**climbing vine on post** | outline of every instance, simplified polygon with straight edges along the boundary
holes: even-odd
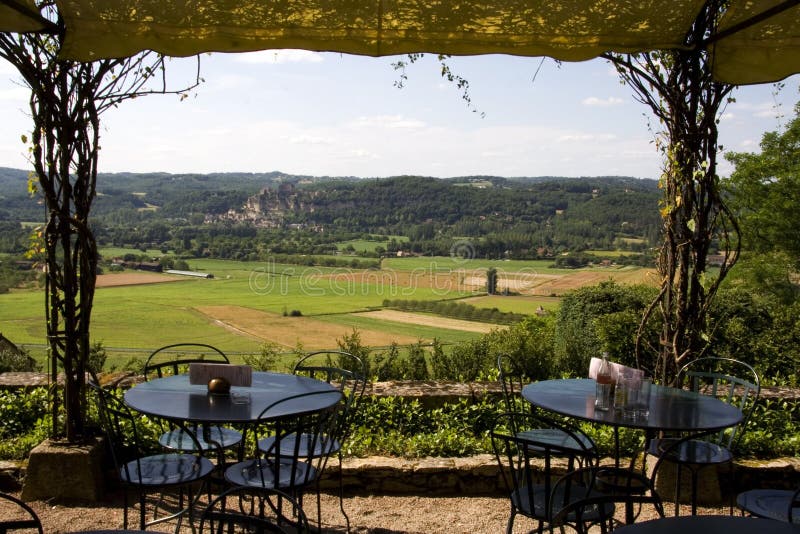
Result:
[[[97,249],[90,223],[90,211],[96,192],[100,140],[100,114],[125,100],[148,94],[174,93],[183,96],[200,82],[199,69],[186,88],[176,91],[168,90],[163,57],[153,53],[143,53],[129,58],[102,60],[86,63],[59,59],[58,52],[63,38],[64,26],[55,3],[41,2],[38,9],[51,26],[47,32],[23,34],[0,33],[0,56],[16,67],[23,82],[30,90],[29,108],[33,122],[30,138],[22,136],[29,145],[29,158],[34,177],[31,183],[44,199],[47,211],[43,235],[44,263],[46,267],[46,319],[53,390],[51,401],[53,420],[52,435],[74,443],[83,439],[86,408],[84,399],[85,377],[90,350],[90,322],[96,278]],[[55,386],[59,371],[64,373],[63,396]]]
[[[657,142],[665,158],[660,184],[663,193],[660,209],[663,223],[663,241],[657,257],[657,267],[660,278],[660,292],[643,316],[639,333],[650,320],[661,320],[659,347],[645,346],[646,339],[639,334],[637,341],[637,358],[644,362],[643,351],[656,353],[654,375],[665,384],[673,381],[678,368],[687,362],[704,354],[708,348],[707,338],[711,327],[707,321],[710,304],[720,285],[738,257],[740,244],[738,224],[722,198],[717,172],[719,116],[734,86],[714,81],[711,74],[711,57],[703,42],[715,29],[722,12],[722,3],[712,1],[706,4],[687,37],[685,49],[626,55],[608,54],[604,56],[614,64],[623,82],[632,88],[635,98],[649,107],[663,129]],[[709,254],[717,250],[722,257],[717,275],[709,276]]]

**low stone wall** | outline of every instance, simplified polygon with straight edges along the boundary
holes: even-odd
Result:
[[[498,495],[504,492],[499,466],[493,455],[478,455],[467,458],[427,458],[414,460],[382,457],[346,459],[342,467],[344,485],[347,491],[380,494],[406,493],[413,494],[472,495]],[[366,394],[378,396],[398,396],[417,399],[426,406],[437,407],[448,402],[465,398],[479,399],[503,394],[498,382],[461,383],[453,382],[398,382],[380,382],[370,384]],[[760,487],[791,488],[800,487],[800,459],[790,458],[764,461],[740,460],[735,465],[736,486],[743,489]],[[20,388],[40,386],[48,383],[48,375],[41,373],[0,373],[0,388]],[[0,462],[0,490],[18,486],[25,475],[26,462]],[[102,382],[127,387],[137,382],[139,378],[131,373],[106,374]],[[334,457],[328,464],[325,484],[332,487],[338,486],[338,463]],[[764,397],[800,398],[797,389],[765,389]]]
[[[505,492],[499,466],[493,455],[484,454],[463,458],[437,458],[405,459],[385,457],[351,458],[344,461],[342,468],[344,489],[348,493],[482,496],[487,495],[501,495]],[[755,488],[800,488],[800,458],[788,458],[764,461],[744,460],[736,462],[734,466],[735,486],[741,490]],[[26,473],[26,462],[0,462],[0,490],[19,489]],[[332,458],[328,465],[323,483],[324,488],[332,490],[338,488],[338,478],[339,466],[336,458]],[[563,473],[567,465],[563,462],[554,464],[553,469]],[[607,458],[604,463],[612,461]]]

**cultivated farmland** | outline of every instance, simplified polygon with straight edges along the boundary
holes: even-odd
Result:
[[[125,358],[126,351],[144,352],[166,344],[189,341],[213,344],[229,352],[256,352],[265,341],[290,349],[301,345],[305,349],[333,348],[343,336],[357,329],[364,344],[371,346],[403,345],[436,338],[444,343],[456,343],[474,338],[500,325],[448,319],[426,314],[400,314],[392,310],[381,311],[384,299],[430,301],[462,299],[475,306],[532,314],[542,310],[551,311],[557,307],[558,296],[567,290],[613,278],[623,284],[649,280],[649,270],[631,267],[566,270],[551,269],[548,262],[509,262],[476,260],[456,261],[450,258],[395,258],[385,261],[382,270],[362,270],[309,267],[216,260],[190,260],[191,269],[214,274],[214,279],[191,279],[161,274],[129,271],[99,276],[92,318],[92,341],[102,341],[113,358]],[[3,335],[38,352],[43,352],[45,337],[42,291],[18,291],[0,296],[0,320]],[[518,296],[485,296],[485,271],[494,266],[502,283]]]

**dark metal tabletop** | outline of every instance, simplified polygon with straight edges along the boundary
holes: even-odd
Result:
[[[742,420],[743,414],[739,409],[715,398],[689,391],[656,385],[652,385],[649,403],[649,413],[647,417],[634,419],[624,417],[621,411],[613,409],[602,411],[595,409],[595,381],[591,379],[560,379],[535,382],[525,386],[521,395],[535,406],[555,413],[583,420],[619,427],[638,428],[648,430],[681,431],[695,431],[702,432],[719,430],[736,425]]]
[[[160,418],[201,423],[249,423],[257,421],[262,411],[276,402],[297,395],[313,392],[330,392],[330,395],[322,394],[298,398],[278,405],[269,412],[271,418],[279,418],[322,410],[331,407],[341,399],[341,394],[337,388],[323,381],[291,374],[264,372],[254,372],[251,387],[231,387],[230,394],[224,395],[209,394],[205,384],[191,385],[187,374],[165,377],[141,383],[128,390],[124,397],[125,403],[138,412]]]
[[[615,534],[673,534],[677,532],[685,534],[800,534],[800,527],[789,523],[772,520],[738,516],[681,516],[658,519],[624,526],[614,530]]]

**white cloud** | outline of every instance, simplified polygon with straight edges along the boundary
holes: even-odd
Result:
[[[753,112],[753,116],[758,118],[762,118],[773,119],[782,114],[784,111],[773,106],[770,106]]]
[[[586,97],[581,103],[586,106],[597,107],[609,107],[623,104],[624,101],[620,98],[614,97],[610,97],[603,99],[596,97]]]
[[[29,99],[30,95],[30,91],[23,87],[14,87],[12,88],[0,90],[0,100],[9,101],[16,101],[25,102]]]
[[[720,117],[720,121],[727,121],[732,120],[736,118],[736,114],[729,112],[725,112],[727,113],[723,113]]]
[[[373,152],[366,149],[361,148],[357,149],[353,149],[348,152],[350,156],[354,158],[361,159],[367,159],[374,160],[379,159],[379,156]]]
[[[393,129],[421,129],[427,126],[425,122],[417,119],[406,118],[401,115],[378,115],[374,116],[361,116],[350,122],[351,126],[359,128],[368,127],[379,127]]]
[[[586,133],[584,134],[565,134],[561,135],[556,138],[556,142],[582,142],[605,141],[610,141],[616,139],[615,134],[598,134]]]
[[[305,135],[297,135],[297,136],[288,137],[287,141],[292,144],[320,145],[328,145],[333,144],[333,141],[329,138],[319,136]]]
[[[267,50],[241,54],[237,54],[236,61],[238,62],[252,64],[273,64],[296,63],[318,63],[324,60],[322,54],[315,52],[304,50],[285,49],[287,50]]]
[[[0,59],[0,76],[4,76],[2,77],[18,74],[18,70],[9,62],[3,59]]]

